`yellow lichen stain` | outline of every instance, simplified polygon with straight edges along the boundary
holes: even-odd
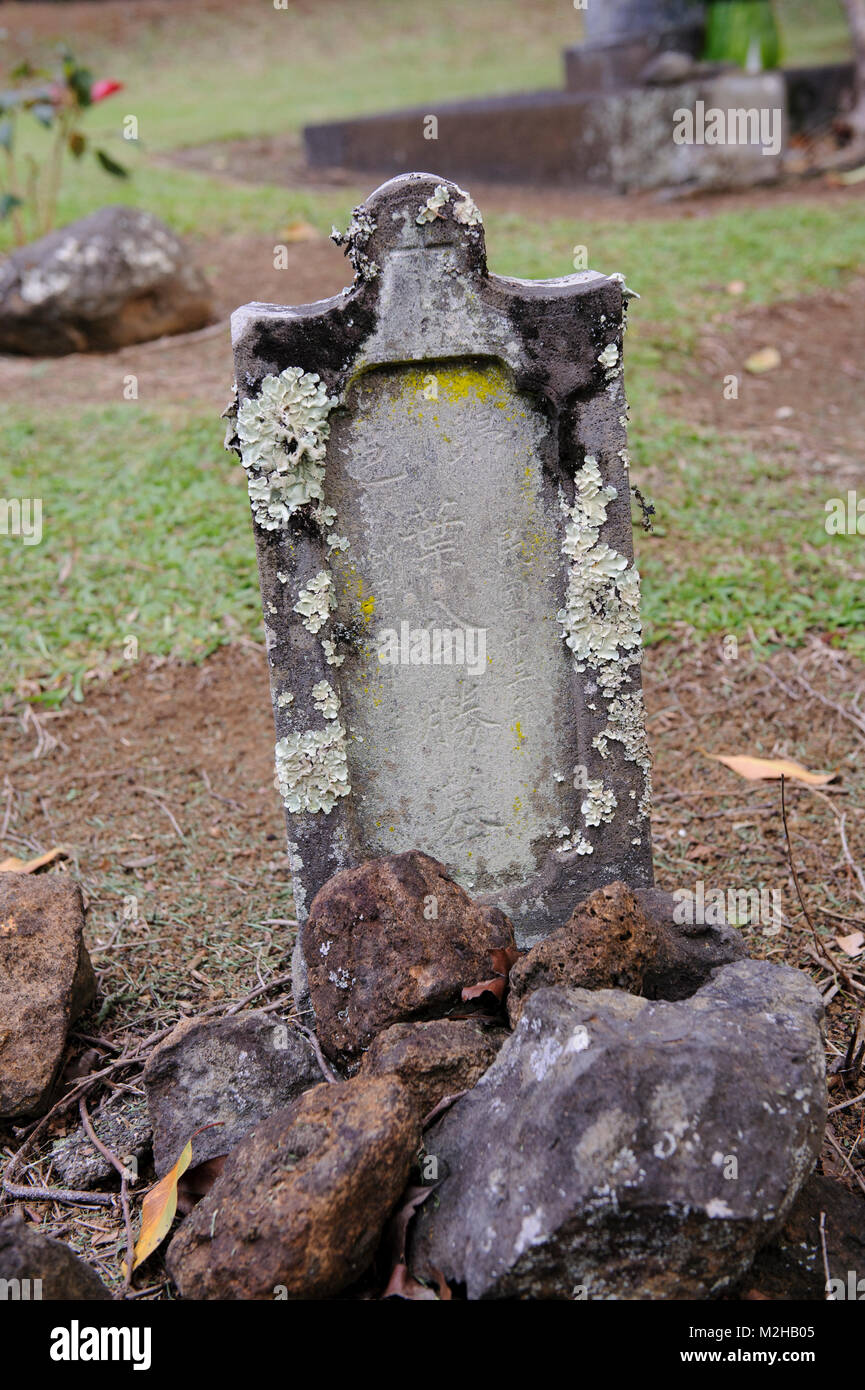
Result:
[[[513,751],[521,753],[522,749],[527,737],[523,734],[520,721],[517,721],[511,730],[515,735],[516,739],[516,743]]]
[[[506,411],[515,406],[514,393],[506,372],[494,363],[482,367],[439,365],[431,372],[428,363],[423,371],[413,368],[405,368],[399,378],[399,395],[404,399],[417,399],[418,393],[422,393],[431,374],[435,376],[438,394],[437,401],[450,405],[487,404]],[[439,424],[438,413],[432,415],[433,423]],[[521,418],[527,419],[525,412],[520,412]]]

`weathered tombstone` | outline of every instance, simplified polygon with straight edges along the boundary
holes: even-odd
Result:
[[[612,879],[650,885],[649,768],[640,682],[639,578],[633,563],[622,361],[625,283],[590,271],[538,283],[488,274],[480,214],[470,196],[453,183],[424,173],[390,180],[356,210],[345,241],[356,272],[354,287],[331,299],[291,308],[251,303],[232,316],[238,402],[230,433],[247,472],[254,520],[277,736],[275,772],[286,809],[297,913],[302,922],[315,892],[332,874],[367,858],[418,848],[443,861],[467,891],[507,910],[524,944],[564,922],[581,896]]]
[[[638,83],[647,64],[660,53],[671,51],[698,59],[703,49],[706,29],[706,4],[701,0],[607,0],[601,5],[591,4],[586,11],[584,23],[585,43],[565,50],[566,85],[569,90],[585,94],[616,91],[624,84]]]

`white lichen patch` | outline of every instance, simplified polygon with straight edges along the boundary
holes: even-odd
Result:
[[[345,234],[340,233],[334,226],[331,231],[331,238],[338,246],[345,246],[346,252],[359,279],[369,281],[373,280],[379,273],[379,265],[367,255],[367,248],[369,241],[376,229],[377,224],[368,212],[365,206],[361,204],[353,210],[351,221]]]
[[[255,521],[265,530],[280,530],[299,508],[323,497],[326,447],[329,431],[329,414],[339,402],[329,397],[318,375],[287,367],[279,376],[269,375],[264,378],[258,394],[247,399],[237,410],[237,435],[243,466],[247,472],[249,496]]]
[[[483,225],[483,219],[481,213],[470,194],[464,190],[459,189],[460,198],[454,203],[453,212],[455,220],[468,227],[475,227]]]
[[[566,643],[576,656],[579,670],[585,669],[581,661],[599,670],[603,664],[617,661],[621,652],[639,650],[641,637],[639,613],[639,575],[625,557],[600,540],[600,529],[606,518],[608,502],[618,495],[614,486],[604,486],[596,459],[588,455],[575,480],[575,502],[571,508],[561,498],[561,507],[567,518],[563,551],[570,561],[566,607],[556,615],[563,628]]]
[[[589,781],[586,796],[581,804],[581,811],[587,826],[597,826],[603,823],[609,823],[613,818],[617,803],[617,799],[612,789],[605,787],[601,779]]]
[[[349,542],[346,537],[334,534],[327,535],[326,543],[330,550],[345,551],[349,549]]]
[[[607,382],[613,381],[622,371],[618,346],[613,342],[606,346],[597,359],[604,368]]]
[[[336,667],[341,666],[345,659],[344,655],[337,654],[334,642],[330,639],[322,638],[322,646],[327,664]]]
[[[608,757],[610,741],[620,742],[626,759],[636,763],[643,774],[643,790],[639,805],[639,816],[649,815],[651,762],[645,732],[645,712],[640,689],[631,687],[630,669],[640,666],[641,656],[640,579],[635,565],[600,539],[610,502],[618,496],[615,486],[604,485],[597,459],[587,455],[575,478],[575,499],[571,507],[561,495],[559,504],[566,520],[562,549],[569,562],[566,605],[557,615],[566,644],[574,654],[577,673],[594,672],[597,686],[587,687],[587,693],[599,692],[607,712],[607,726],[592,740],[601,757]],[[609,819],[603,803],[600,808],[603,819]],[[592,804],[591,815],[599,809]]]
[[[322,680],[312,687],[312,695],[315,708],[327,719],[331,720],[336,719],[340,708],[339,698],[327,680]]]
[[[436,186],[434,191],[420,207],[416,220],[417,225],[422,225],[436,221],[441,215],[441,209],[446,206],[450,198],[449,190],[445,185],[441,184]]]
[[[294,611],[302,615],[304,627],[313,634],[317,633],[328,619],[334,603],[331,576],[327,571],[320,571],[301,591],[297,602],[294,606]]]
[[[287,691],[280,694],[277,699],[277,708],[281,709],[289,707],[294,701],[294,696],[292,692]]]
[[[289,734],[277,742],[275,750],[276,781],[285,807],[291,813],[329,813],[338,799],[350,792],[345,745],[346,731],[340,723],[333,721],[324,730],[310,730]]]

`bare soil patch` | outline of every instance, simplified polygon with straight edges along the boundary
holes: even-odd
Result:
[[[718,430],[742,432],[752,445],[784,451],[802,474],[828,473],[843,487],[854,487],[865,471],[865,280],[855,279],[842,291],[828,291],[794,300],[745,310],[731,309],[716,318],[701,337],[697,361],[672,388],[675,410],[688,418],[715,426]],[[751,374],[744,364],[754,352],[772,346],[780,353],[780,366],[763,374]],[[738,379],[738,399],[724,399],[725,382],[733,375]]]

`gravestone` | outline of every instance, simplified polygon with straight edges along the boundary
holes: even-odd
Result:
[[[412,173],[387,182],[356,210],[344,242],[356,272],[353,286],[334,298],[291,308],[253,303],[232,317],[237,395],[228,434],[246,469],[254,523],[276,729],[276,777],[286,810],[296,907],[301,923],[317,890],[337,871],[375,857],[420,848],[441,861],[470,894],[510,913],[520,943],[529,944],[566,920],[578,900],[606,881],[652,884],[648,761],[640,680],[639,578],[633,560],[621,345],[628,292],[621,277],[587,271],[544,282],[488,274],[481,216],[469,194],[444,178]]]

